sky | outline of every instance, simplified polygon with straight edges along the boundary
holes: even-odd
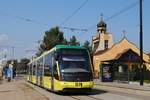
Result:
[[[80,31],[74,31],[68,30],[61,28],[60,29],[64,34],[65,38],[69,39],[71,36],[75,35],[80,42],[83,43],[88,39],[91,43],[92,38],[96,33],[96,26],[98,22],[99,22],[101,18],[101,14],[103,14],[103,18],[107,25],[107,31],[113,34],[113,42],[116,43],[120,41],[123,37],[123,30],[127,31],[126,32],[126,37],[138,47],[139,47],[139,9],[138,0],[0,0],[0,60],[4,54],[7,54],[7,58],[16,58],[18,59],[27,57],[31,57],[37,51],[38,45],[37,41],[43,39],[44,33],[46,31],[53,27],[57,26],[66,27],[72,27],[82,29],[88,29],[88,32]],[[143,44],[143,48],[146,53],[150,52],[150,45],[149,47],[150,40],[149,27],[150,19],[149,21],[150,15],[149,11],[150,9],[150,0],[143,0],[143,39],[144,37]],[[134,3],[131,9],[124,11],[120,14],[117,14],[121,11],[127,8]],[[114,15],[117,15],[111,18],[109,18]],[[69,17],[68,21],[66,19]]]

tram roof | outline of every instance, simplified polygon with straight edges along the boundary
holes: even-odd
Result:
[[[49,50],[45,52],[40,56],[36,58],[29,62],[29,64],[30,64],[35,61],[39,59],[45,55],[53,51],[53,50],[60,49],[85,49],[85,48],[80,46],[76,46],[62,45],[56,45],[56,46]]]
[[[75,46],[63,45],[56,45],[56,47],[55,45],[56,49],[66,48],[71,49],[86,49],[83,47],[79,46]]]

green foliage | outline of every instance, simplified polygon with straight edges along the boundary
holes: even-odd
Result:
[[[144,80],[145,83],[150,83],[150,80]]]
[[[70,43],[66,40],[68,39],[64,39],[63,43],[64,45],[68,45]]]
[[[70,40],[65,39],[63,34],[64,33],[60,31],[59,28],[60,27],[56,27],[52,28],[44,33],[44,35],[42,43],[40,44],[39,51],[35,54],[38,56],[39,56],[45,51],[49,50],[55,46],[56,45],[61,45],[59,44],[67,45],[76,46],[80,46],[80,42],[78,41],[74,35],[70,38]],[[83,47],[87,48],[87,49],[90,53],[92,56],[92,46],[91,46],[89,41],[85,41],[85,44],[84,42]]]
[[[89,51],[91,60],[92,66],[93,64],[93,55],[92,46],[89,41],[85,41],[83,45],[83,47],[84,47]]]
[[[27,65],[30,61],[30,60],[26,58],[22,58],[18,64],[16,70],[18,74],[25,74],[27,71]]]
[[[28,64],[30,61],[30,60],[26,58],[22,58],[20,61],[20,63]]]
[[[88,50],[91,55],[92,53],[92,46],[91,46],[89,41],[85,41],[83,45],[83,47],[84,47]]]
[[[43,46],[46,51],[47,50],[51,49],[53,47],[58,44],[63,44],[64,36],[63,37],[63,32],[60,31],[58,27],[53,27],[55,28],[52,28],[48,31],[45,32],[45,37],[44,35],[43,43],[41,46],[41,48],[43,44]]]
[[[70,38],[69,45],[74,46],[79,46],[80,44],[77,40],[75,36],[74,35]]]
[[[139,64],[134,64],[136,65],[132,66],[132,68],[130,72],[130,75],[134,74],[135,75],[131,77],[133,77],[133,81],[141,80],[140,79],[140,69],[138,65]],[[150,72],[146,67],[144,64],[143,68],[144,80],[150,80]]]
[[[66,40],[64,39],[63,32],[62,33],[59,29],[59,27],[55,27],[53,28],[52,28],[49,30],[45,32],[43,39],[43,41],[40,45],[39,51],[35,54],[38,56],[39,56],[45,51],[49,50],[55,46],[55,45],[60,44],[66,44]]]
[[[132,67],[131,71],[130,72],[130,78],[135,81],[136,80],[140,80],[140,69],[138,65],[139,64],[134,64]]]

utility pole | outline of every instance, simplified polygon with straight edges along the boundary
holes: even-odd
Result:
[[[144,77],[143,70],[143,19],[142,16],[143,18],[142,11],[142,7],[143,9],[142,4],[143,6],[142,2],[143,4],[142,0],[139,0],[139,9],[140,13],[139,11],[140,23],[140,85],[143,86],[143,81]]]

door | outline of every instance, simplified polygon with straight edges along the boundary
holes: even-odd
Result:
[[[52,69],[51,72],[52,70],[51,75],[52,73],[51,78],[51,90],[54,91],[54,58],[52,57],[51,61],[52,59]]]

